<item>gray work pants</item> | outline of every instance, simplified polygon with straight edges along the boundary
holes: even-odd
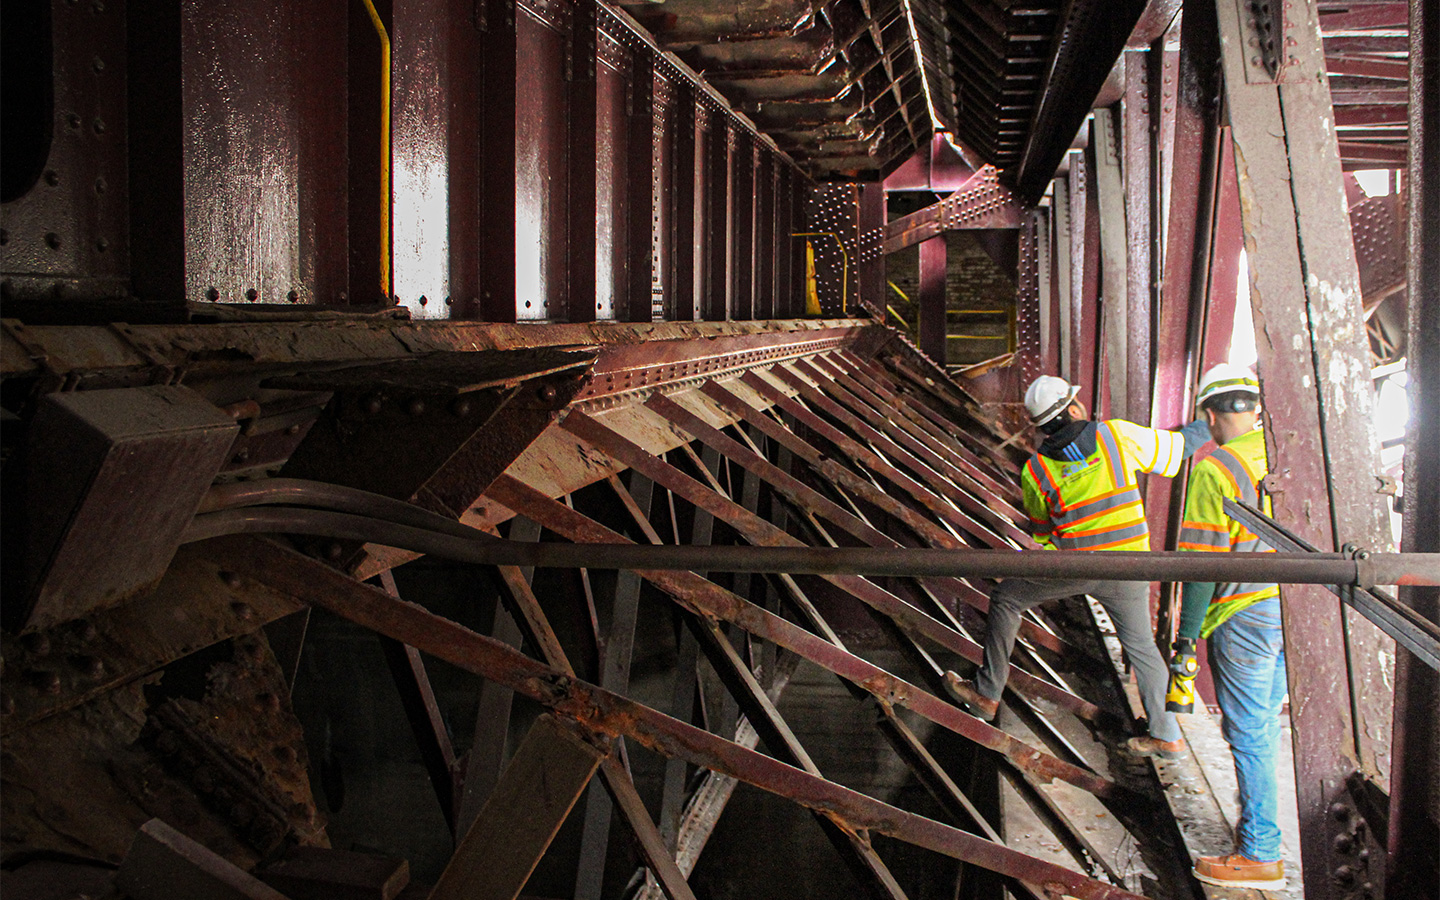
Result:
[[[1150,735],[1166,742],[1178,739],[1181,735],[1175,715],[1165,710],[1165,695],[1168,684],[1168,668],[1156,645],[1149,612],[1149,582],[1126,581],[1058,580],[1035,581],[1011,577],[1000,582],[991,594],[984,648],[984,661],[976,680],[978,692],[991,699],[1000,699],[1008,676],[1009,662],[1023,612],[1047,600],[1084,594],[1092,595],[1106,610],[1114,623],[1118,638],[1135,671],[1140,695],[1148,718]]]

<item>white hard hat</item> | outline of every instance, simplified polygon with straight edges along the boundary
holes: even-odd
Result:
[[[1254,372],[1248,368],[1228,363],[1221,363],[1206,371],[1200,381],[1197,392],[1196,402],[1197,408],[1202,407],[1210,398],[1232,392],[1243,392],[1253,394],[1258,399],[1260,392],[1258,380]]]
[[[1080,390],[1079,386],[1073,386],[1061,378],[1045,375],[1034,380],[1027,390],[1024,401],[1032,425],[1039,426],[1048,422],[1068,407]]]

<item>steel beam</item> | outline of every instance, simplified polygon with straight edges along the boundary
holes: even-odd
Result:
[[[1153,239],[1152,232],[1158,201],[1159,180],[1152,169],[1156,134],[1152,132],[1149,75],[1149,56],[1164,51],[1147,49],[1143,51],[1127,50],[1125,54],[1125,96],[1122,102],[1120,139],[1124,188],[1126,259],[1126,314],[1129,336],[1124,359],[1126,370],[1126,419],[1142,423],[1150,421],[1150,394],[1153,384],[1152,348],[1154,340],[1155,297],[1158,284],[1157,272],[1152,260]],[[1174,427],[1186,420],[1180,419],[1166,424]]]
[[[919,348],[939,366],[945,366],[947,359],[946,353],[948,326],[946,286],[947,274],[947,248],[945,235],[941,234],[921,242],[919,248],[918,342]]]
[[[1373,393],[1357,277],[1314,0],[1288,6],[1286,77],[1279,85],[1257,75],[1248,45],[1254,26],[1235,4],[1217,4],[1226,90],[1250,266],[1271,475],[1267,480],[1277,520],[1322,550],[1347,542],[1369,547],[1388,546],[1389,530],[1370,473],[1378,472],[1371,406]],[[1283,587],[1282,592],[1306,896],[1318,899],[1347,896],[1361,884],[1380,882],[1384,849],[1359,832],[1346,782],[1356,771],[1378,778],[1388,768],[1389,700],[1376,689],[1387,682],[1383,656],[1394,656],[1374,627],[1319,588]]]
[[[1440,552],[1440,477],[1440,443],[1432,439],[1440,430],[1440,124],[1440,11],[1424,0],[1412,0],[1409,12],[1410,46],[1410,154],[1407,175],[1408,232],[1407,391],[1410,412],[1404,462],[1404,507],[1402,551]],[[1440,788],[1435,777],[1440,754],[1440,675],[1404,652],[1397,661],[1393,754],[1387,841],[1390,854],[1386,888],[1387,896],[1435,899],[1440,893],[1440,871],[1433,848],[1440,844]],[[1400,601],[1435,623],[1440,623],[1440,588],[1401,588]],[[1428,846],[1432,852],[1411,852]]]
[[[662,755],[679,757],[781,795],[806,808],[826,811],[854,829],[867,829],[1034,884],[1055,883],[1056,890],[1082,900],[1140,900],[1135,895],[873,799],[784,764],[597,687],[564,675],[509,648],[413,605],[402,603],[286,548],[264,541],[228,538],[207,545],[234,570],[259,579],[477,675],[502,682],[590,732],[631,738]],[[962,716],[952,705],[936,702]]]
[[[1128,317],[1129,302],[1127,230],[1124,183],[1121,165],[1120,117],[1116,109],[1095,110],[1091,131],[1091,150],[1095,171],[1094,185],[1099,214],[1100,268],[1101,285],[1098,324],[1097,379],[1094,385],[1096,400],[1093,409],[1097,417],[1131,420],[1133,416],[1128,409],[1128,360],[1135,340]],[[1098,375],[1102,369],[1106,375],[1102,382]]]

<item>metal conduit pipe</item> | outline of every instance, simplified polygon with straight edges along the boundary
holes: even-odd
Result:
[[[282,507],[227,509],[198,515],[182,537],[182,544],[236,533],[282,533],[371,542],[475,564],[532,567],[640,569],[807,574],[832,574],[1151,581],[1272,582],[1290,584],[1379,584],[1440,585],[1440,554],[1372,553],[1363,561],[1335,553],[1256,553],[1202,554],[1185,552],[1057,551],[1026,553],[1001,550],[972,550],[583,544],[511,542],[450,522],[446,532],[349,513]]]

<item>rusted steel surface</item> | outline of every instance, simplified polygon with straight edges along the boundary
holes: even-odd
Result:
[[[1001,752],[1020,766],[1034,771],[1041,778],[1058,777],[1098,795],[1109,795],[1116,789],[1108,780],[1026,746],[998,730],[960,712],[958,708],[850,654],[693,573],[641,570],[641,575],[694,612],[733,622],[752,634],[775,642],[896,705],[902,705],[966,738]],[[518,482],[502,479],[493,490],[499,502],[521,506],[524,514],[565,536],[580,543],[619,542],[623,537]],[[1018,670],[1012,670],[1012,681],[1019,690],[1027,690],[1083,715],[1089,706],[1055,688],[1030,676],[1017,679]]]
[[[210,546],[248,576],[263,576],[272,587],[293,592],[339,615],[486,678],[496,680],[598,733],[631,738],[663,755],[678,757],[784,796],[801,805],[839,818],[852,828],[865,828],[1038,885],[1052,882],[1063,892],[1078,898],[1137,898],[1135,895],[873,799],[794,768],[601,689],[566,676],[499,643],[413,605],[403,603],[277,545],[248,539],[225,539]]]
[[[1022,208],[1007,188],[999,184],[999,172],[986,165],[949,196],[922,210],[885,224],[883,254],[891,254],[939,236],[948,231],[964,229],[1007,229],[1020,227]]]
[[[1389,539],[1369,477],[1330,478],[1331,473],[1376,471],[1358,280],[1344,207],[1339,161],[1327,120],[1329,96],[1324,77],[1308,83],[1247,84],[1245,41],[1249,24],[1231,8],[1219,9],[1222,55],[1250,265],[1271,474],[1268,481],[1277,520],[1323,550],[1347,541],[1383,547]],[[1384,860],[1377,844],[1364,861],[1352,854],[1373,841],[1355,838],[1346,780],[1357,770],[1377,775],[1388,769],[1389,700],[1372,694],[1382,679],[1385,651],[1372,629],[1317,588],[1282,588],[1306,894],[1318,898],[1347,896],[1357,882],[1380,878]],[[1314,3],[1295,4],[1295,58],[1306,74],[1322,69]],[[1297,357],[1315,366],[1286,364]]]
[[[1409,297],[1407,329],[1409,419],[1404,462],[1404,507],[1402,551],[1440,552],[1440,522],[1426,511],[1440,508],[1440,444],[1425,437],[1440,429],[1440,130],[1436,124],[1440,111],[1440,12],[1418,0],[1410,4],[1410,160],[1408,169],[1407,286]],[[1406,896],[1433,898],[1440,892],[1440,877],[1435,856],[1409,852],[1412,847],[1433,847],[1440,839],[1440,792],[1436,783],[1434,761],[1440,753],[1440,676],[1403,652],[1396,663],[1395,711],[1387,843],[1390,854],[1385,894],[1392,898]],[[1400,601],[1440,625],[1440,588],[1401,588]]]
[[[1130,352],[1134,349],[1128,312],[1129,306],[1127,220],[1122,169],[1121,118],[1119,109],[1108,108],[1097,112],[1092,120],[1090,145],[1095,174],[1094,187],[1097,200],[1100,250],[1101,301],[1098,320],[1097,372],[1104,371],[1104,381],[1097,377],[1095,413],[1130,420],[1132,416],[1128,409]],[[1134,330],[1148,332],[1148,323],[1134,322]]]
[[[684,430],[764,479],[769,486],[806,511],[824,518],[869,546],[899,548],[899,543],[770,463],[762,457],[730,439],[672,400],[657,394],[646,404]],[[988,598],[966,582],[920,578],[919,583],[932,593],[953,603],[958,599],[984,612],[988,609]],[[1027,622],[1026,636],[1058,653],[1062,651],[1062,645],[1055,636]]]

